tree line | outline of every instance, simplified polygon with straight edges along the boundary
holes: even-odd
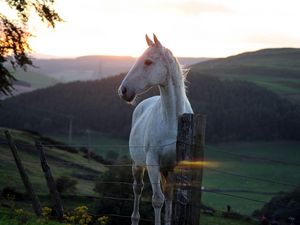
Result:
[[[97,81],[76,82],[61,84],[51,87],[24,94],[0,102],[0,126],[37,131],[43,133],[66,133],[69,128],[70,118],[73,118],[73,133],[79,133],[89,129],[118,137],[127,138],[129,134],[131,123],[131,117],[134,107],[125,103],[117,96],[117,89],[125,74]],[[207,122],[206,137],[208,141],[216,142],[223,141],[260,140],[300,140],[300,110],[298,106],[253,83],[242,81],[229,81],[191,71],[188,76],[187,87],[187,93],[195,113],[202,113],[207,115]],[[154,87],[146,94],[142,96],[140,100],[159,93]]]

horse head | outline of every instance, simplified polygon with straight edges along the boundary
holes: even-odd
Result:
[[[163,86],[167,84],[167,71],[168,73],[167,65],[165,61],[165,57],[166,49],[162,45],[155,35],[154,33],[153,36],[154,43],[146,34],[146,40],[148,47],[142,55],[138,58],[136,62],[132,67],[122,82],[118,90],[118,93],[121,98],[128,102],[132,102],[136,96],[146,91],[150,88],[154,86],[162,85]]]

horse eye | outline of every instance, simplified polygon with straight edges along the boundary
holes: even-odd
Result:
[[[147,66],[152,64],[152,61],[148,59],[147,58],[144,62],[145,66],[146,64]]]

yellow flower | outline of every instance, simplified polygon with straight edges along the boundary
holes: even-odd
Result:
[[[22,214],[24,212],[22,208],[18,209],[15,209],[15,212],[18,214]]]
[[[101,216],[103,217],[99,217],[97,220],[100,224],[101,225],[106,225],[108,223],[109,217],[105,216]]]

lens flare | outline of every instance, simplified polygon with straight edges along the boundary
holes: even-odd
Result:
[[[185,160],[181,161],[177,164],[176,169],[198,169],[207,167],[208,168],[215,168],[219,166],[219,162],[209,161],[192,161]]]

